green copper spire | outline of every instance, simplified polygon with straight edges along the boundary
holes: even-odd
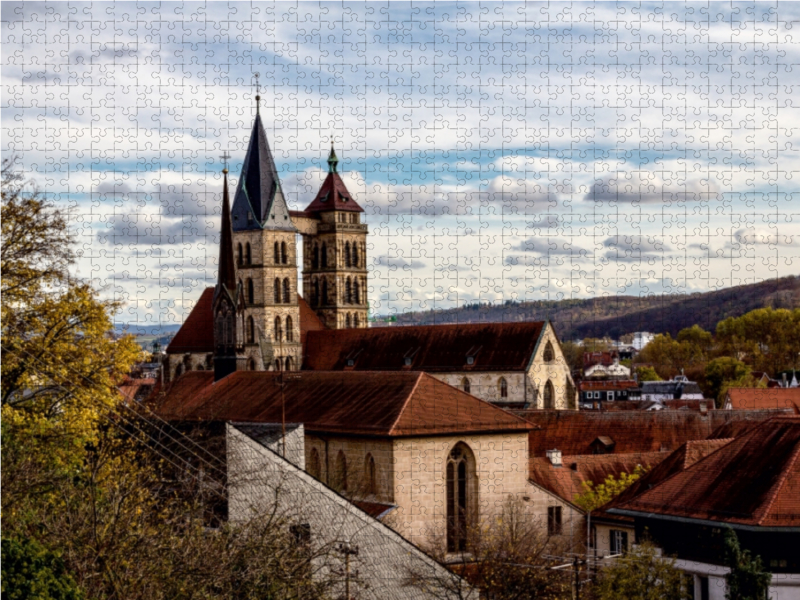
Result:
[[[336,173],[337,171],[338,159],[334,150],[332,141],[330,153],[327,161],[329,166],[329,173]]]

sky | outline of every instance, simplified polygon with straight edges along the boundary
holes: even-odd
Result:
[[[800,3],[516,3],[288,2],[276,3],[2,2],[2,156],[16,156],[18,168],[70,213],[79,245],[78,274],[124,305],[118,322],[180,324],[206,287],[215,284],[224,151],[230,153],[230,191],[234,192],[254,118],[257,84],[262,98],[260,110],[290,208],[300,210],[311,202],[328,169],[325,160],[333,138],[342,176],[368,223],[369,302],[372,316],[476,303],[701,292],[800,273]]]

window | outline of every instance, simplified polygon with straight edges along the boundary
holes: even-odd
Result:
[[[471,389],[470,383],[469,379],[465,377],[462,381],[462,388],[464,392],[469,393],[470,393]]]
[[[358,267],[359,265],[359,255],[358,251],[357,244],[354,243],[352,247],[352,266],[354,267]]]
[[[286,340],[292,343],[293,339],[293,322],[291,316],[286,316]]]
[[[328,284],[327,279],[323,279],[322,284],[322,288],[321,301],[323,305],[327,305],[329,304],[328,299],[329,298],[328,293]]]
[[[344,453],[340,450],[337,455],[335,465],[334,480],[332,484],[333,489],[340,492],[346,492],[348,487],[347,466],[347,462]]]
[[[277,315],[274,320],[274,339],[279,342],[282,341],[283,337],[281,318]]]
[[[276,358],[274,361],[274,370],[277,371],[281,371],[282,369],[282,363],[280,358]]]
[[[251,247],[249,243],[247,243],[246,246],[245,250],[246,258],[245,256],[246,261],[246,265],[251,265],[252,263],[252,254]]]
[[[274,303],[278,305],[281,301],[281,286],[280,279],[276,278],[274,281]]]
[[[293,359],[290,355],[289,357],[286,357],[285,363],[285,367],[286,371],[293,371],[294,369],[294,363]]]
[[[288,264],[288,261],[287,246],[285,242],[281,242],[281,263],[285,265],[286,264]]]
[[[327,247],[326,243],[323,243],[321,249],[321,264],[322,268],[327,268],[328,264],[328,258]]]
[[[369,452],[365,459],[365,467],[364,471],[365,475],[365,492],[369,495],[377,495],[377,488],[376,467],[374,458]]]
[[[312,280],[311,303],[312,307],[315,307],[319,305],[320,297],[319,281],[315,276]]]
[[[555,409],[555,398],[554,389],[551,381],[549,380],[545,383],[544,392],[544,409]]]
[[[237,265],[241,267],[243,264],[243,248],[241,243],[239,243],[237,247]]]
[[[349,242],[348,241],[345,245],[345,264],[346,268],[351,266],[351,247]]]
[[[351,317],[350,313],[347,313],[346,316],[346,328],[351,328]]]
[[[611,529],[609,537],[609,548],[611,554],[622,554],[627,552],[628,548],[628,532],[620,530],[615,530]]]
[[[543,354],[543,358],[544,362],[549,363],[553,361],[555,357],[554,349],[551,342],[548,340]]]
[[[357,313],[353,315],[353,327],[355,328],[359,328],[360,324],[360,321],[359,316]]]
[[[253,317],[249,316],[247,320],[247,337],[248,343],[255,343],[255,329]]]
[[[700,600],[710,600],[709,580],[708,576],[699,576],[700,590]]]
[[[255,360],[252,358],[250,358],[248,362],[248,370],[253,371],[257,370],[256,369]]]
[[[280,257],[279,244],[276,240],[274,243],[273,260],[274,264],[280,264]]]
[[[612,391],[607,391],[607,401],[613,401],[614,399],[614,392]]]
[[[283,279],[283,301],[286,305],[290,303],[290,283],[288,278]]]
[[[308,473],[317,479],[319,479],[321,475],[320,460],[319,452],[315,447],[311,451],[308,466]]]
[[[562,506],[548,506],[548,535],[558,535],[562,534],[563,527],[562,526]]]
[[[360,286],[358,280],[359,279],[354,279],[353,282],[353,289],[354,303],[358,305],[361,304],[360,297]]]
[[[475,468],[474,457],[469,447],[462,443],[458,443],[449,454],[446,467],[446,493],[447,545],[448,552],[464,552],[467,547],[467,536],[471,518],[471,514],[475,505]]]
[[[499,383],[499,389],[500,397],[503,398],[507,398],[508,396],[508,386],[507,382],[505,378],[500,378]]]
[[[312,269],[318,269],[320,262],[320,251],[319,246],[315,243],[313,247],[312,256]]]
[[[248,304],[254,304],[254,285],[252,279],[248,277],[247,282],[247,292]]]
[[[348,304],[352,304],[352,281],[350,277],[346,278],[345,293],[345,302]]]

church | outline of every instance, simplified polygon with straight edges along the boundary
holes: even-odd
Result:
[[[304,211],[289,211],[258,107],[244,161],[231,207],[225,168],[217,287],[206,289],[166,350],[165,381],[172,381],[189,370],[214,370],[220,378],[239,370],[260,371],[336,370],[347,371],[421,371],[477,397],[505,407],[522,408],[577,409],[577,393],[553,327],[549,322],[472,324],[408,327],[368,327],[368,288],[367,225],[361,221],[364,213],[338,173],[338,157],[331,147],[326,179]],[[302,294],[298,274],[298,237],[303,238]]]

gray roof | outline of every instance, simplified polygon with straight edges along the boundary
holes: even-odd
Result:
[[[693,382],[667,381],[649,381],[641,383],[642,394],[664,394],[672,396],[675,393],[678,386],[682,386],[682,394],[700,394],[702,393],[697,383]]]
[[[273,444],[279,441],[282,437],[283,426],[279,423],[259,423],[231,422],[237,429],[261,445],[269,448]],[[287,434],[301,427],[301,424],[293,423],[286,423],[285,427]]]
[[[232,214],[234,231],[266,229],[297,231],[289,215],[289,210],[284,197],[274,160],[269,146],[264,128],[259,113],[255,119],[234,200]]]

